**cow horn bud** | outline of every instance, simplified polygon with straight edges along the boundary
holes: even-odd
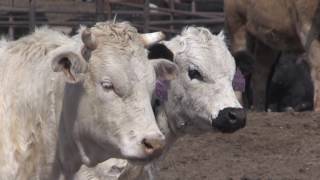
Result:
[[[140,36],[143,42],[145,47],[149,47],[159,42],[160,41],[165,39],[165,37],[164,33],[160,32],[155,32],[153,33],[149,33],[141,34]]]
[[[96,49],[97,45],[94,37],[90,31],[91,30],[85,29],[82,33],[82,40],[85,46],[89,48],[88,49],[92,50]]]

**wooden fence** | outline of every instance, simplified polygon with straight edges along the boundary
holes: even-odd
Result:
[[[113,18],[129,20],[141,31],[145,32],[156,31],[162,31],[168,34],[174,34],[180,31],[181,27],[188,25],[198,25],[211,27],[213,31],[217,31],[222,27],[224,19],[223,12],[199,12],[196,7],[197,0],[193,0],[190,4],[190,9],[186,10],[180,10],[177,8],[180,4],[175,4],[173,0],[168,0],[168,8],[150,6],[150,0],[144,0],[144,3],[134,3],[126,1],[124,2],[120,0],[96,0],[93,2],[59,1],[47,2],[44,0],[24,0],[23,3],[18,3],[19,0],[7,0],[6,3],[0,2],[0,28],[8,29],[7,32],[9,37],[14,38],[15,37],[15,29],[20,28],[27,28],[31,31],[33,31],[35,27],[41,25],[60,26],[75,27],[80,24],[87,25],[92,25],[97,21],[111,20]],[[221,0],[214,0],[210,3],[217,3],[217,6],[221,6]]]

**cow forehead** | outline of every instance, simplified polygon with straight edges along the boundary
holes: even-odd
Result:
[[[125,22],[118,23],[106,22],[99,22],[94,26],[90,29],[91,31],[97,38],[98,43],[106,44],[107,43],[112,44],[119,45],[123,48],[130,46],[132,42],[139,44],[142,46],[142,42],[139,38],[139,33],[136,31],[138,30],[129,24],[131,23]]]
[[[112,73],[118,73],[110,67],[116,66],[118,70],[120,69],[123,71],[122,74],[126,74],[133,82],[139,81],[147,76],[152,76],[150,68],[153,68],[148,65],[147,51],[144,47],[139,34],[135,28],[126,22],[119,23],[107,22],[96,23],[98,24],[91,28],[91,31],[96,38],[98,44],[97,49],[93,52],[94,62],[90,62],[97,65],[93,67],[100,70],[97,71],[102,71],[107,68]]]
[[[118,77],[112,79],[122,81],[120,78],[125,76],[130,82],[135,83],[139,82],[147,78],[153,77],[153,69],[149,62],[146,58],[146,55],[141,57],[129,56],[124,54],[120,55],[115,50],[111,52],[105,51],[105,55],[98,54],[96,57],[94,54],[90,61],[90,71],[94,74],[95,78],[102,79],[106,77]]]
[[[199,37],[193,34],[195,30],[190,33],[182,33],[182,35],[177,37],[166,43],[171,50],[175,53],[175,59],[178,63],[186,65],[187,64],[194,64],[209,76],[214,77],[219,77],[228,76],[232,77],[235,71],[235,64],[234,59],[231,55],[223,39],[206,31],[203,35]]]

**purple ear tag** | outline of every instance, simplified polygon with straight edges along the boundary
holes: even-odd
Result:
[[[168,99],[168,95],[169,81],[165,80],[157,80],[156,83],[156,87],[155,94],[157,98],[159,98],[160,101],[166,101]]]
[[[241,69],[236,68],[236,70],[232,84],[233,88],[235,91],[239,91],[244,92],[245,90],[245,79],[243,75],[240,70]]]

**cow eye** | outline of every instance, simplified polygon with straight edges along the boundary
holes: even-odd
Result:
[[[113,88],[113,86],[111,82],[109,81],[104,81],[100,83],[102,84],[101,85],[104,90],[109,90]]]
[[[192,79],[196,79],[202,81],[203,81],[203,77],[199,71],[195,69],[189,69],[188,72],[189,77],[192,81]]]

